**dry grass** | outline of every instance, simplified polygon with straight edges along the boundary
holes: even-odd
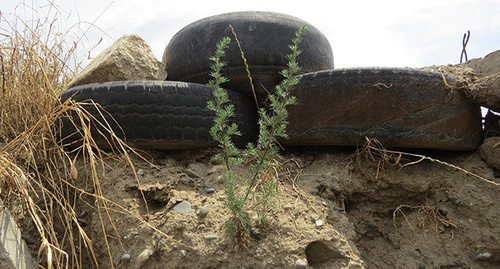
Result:
[[[69,30],[60,30],[57,22],[63,19],[58,7],[50,2],[43,8],[45,13],[39,14],[35,7],[21,6],[25,11],[33,12],[32,20],[27,22],[15,15],[8,17],[2,13],[0,19],[0,59],[1,63],[0,116],[0,197],[10,208],[22,213],[17,215],[18,221],[23,221],[23,217],[29,217],[37,233],[36,238],[39,265],[43,268],[99,268],[99,263],[90,238],[79,219],[78,206],[84,205],[93,209],[97,213],[103,234],[110,229],[104,223],[110,223],[112,230],[117,231],[109,212],[111,207],[117,208],[121,213],[132,214],[118,204],[105,198],[100,186],[98,171],[104,167],[106,158],[121,159],[136,172],[127,152],[136,153],[112,134],[115,152],[104,152],[97,147],[90,133],[89,123],[92,117],[84,108],[87,104],[70,102],[60,103],[58,96],[66,88],[74,73],[81,66],[76,57],[77,42],[66,43]],[[77,133],[81,140],[71,152],[66,151],[58,132],[59,126],[62,118],[67,118],[70,113],[74,115],[75,125],[80,126]],[[79,175],[75,165],[78,160],[85,164],[86,176]],[[145,223],[141,216],[132,215]],[[110,264],[114,264],[109,252]],[[166,237],[162,232],[150,227]],[[109,239],[105,236],[106,246]]]
[[[407,166],[414,165],[426,160],[444,165],[486,182],[496,186],[500,186],[500,183],[494,181],[486,178],[455,165],[430,157],[424,155],[405,152],[400,151],[390,150],[384,147],[381,142],[374,138],[365,138],[366,142],[362,148],[358,150],[356,154],[359,162],[363,159],[376,164],[377,170],[376,178],[378,179],[380,175],[384,172],[386,168],[393,166],[397,166],[401,169]],[[411,162],[404,158],[405,157],[417,158],[417,160]]]
[[[363,148],[359,149],[357,152],[358,161],[366,160],[377,165],[377,169],[376,178],[378,179],[388,167],[396,166],[402,169],[407,166],[415,165],[425,160],[438,163],[447,166],[496,186],[500,186],[500,183],[493,181],[471,172],[465,169],[449,163],[423,155],[391,150],[384,147],[381,142],[374,138],[366,138],[366,142]],[[406,205],[399,205],[393,212],[393,223],[396,228],[396,219],[399,214],[402,215],[412,231],[416,232],[403,209],[408,209],[417,210],[417,217],[418,227],[424,228],[431,223],[435,223],[437,232],[438,224],[451,228],[451,237],[454,238],[459,230],[457,224],[445,217],[437,207],[425,205],[414,206]],[[416,158],[416,161],[410,161],[404,157]]]
[[[402,215],[409,226],[413,233],[417,233],[416,232],[407,216],[402,209],[410,209],[417,210],[416,218],[417,216],[418,227],[425,228],[432,223],[434,223],[436,233],[440,232],[439,231],[439,225],[443,225],[445,227],[451,228],[450,235],[452,239],[455,238],[458,232],[458,227],[456,223],[452,221],[445,217],[437,207],[424,205],[419,206],[399,205],[393,212],[393,224],[397,229],[396,220],[398,213]]]

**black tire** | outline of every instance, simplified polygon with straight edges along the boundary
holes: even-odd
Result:
[[[252,95],[250,84],[240,52],[229,25],[233,26],[236,32],[249,67],[256,90],[258,95],[267,95],[266,89],[272,93],[274,88],[283,78],[279,72],[287,67],[288,60],[284,55],[292,53],[289,48],[297,30],[304,24],[308,27],[299,48],[303,51],[297,60],[304,73],[334,68],[332,49],[327,39],[317,28],[302,20],[291,16],[278,13],[253,11],[251,12],[239,12],[223,14],[206,18],[192,23],[180,30],[171,40],[165,49],[164,58],[168,72],[167,80],[193,82],[205,84],[211,79],[209,75],[211,62],[209,58],[214,55],[217,43],[224,37],[230,37],[232,40],[222,60],[228,64],[222,71],[225,76],[231,80],[223,87],[249,95]]]
[[[116,134],[130,145],[136,148],[166,150],[189,149],[212,147],[217,145],[211,137],[209,130],[213,124],[214,112],[207,109],[207,102],[213,99],[212,91],[210,87],[204,85],[191,83],[163,81],[118,81],[83,85],[71,88],[60,95],[62,103],[69,98],[80,102],[92,100],[104,108],[109,114],[105,114],[105,120],[109,123]],[[228,94],[236,110],[236,119],[242,136],[232,137],[236,144],[241,147],[250,141],[255,141],[258,133],[257,114],[253,99],[228,90]],[[75,132],[75,127],[66,119],[62,126],[62,136],[66,137],[65,144],[80,138],[67,136]],[[105,138],[109,139],[109,134],[105,137],[99,134],[93,123],[92,135],[101,148],[111,148]],[[85,105],[86,109],[99,120],[103,120],[95,107],[91,105]]]
[[[289,107],[289,139],[281,142],[286,145],[362,145],[365,141],[365,137],[376,138],[385,145],[391,147],[441,149],[450,150],[471,150],[477,148],[482,141],[481,118],[480,106],[467,102],[463,94],[445,85],[444,78],[449,85],[457,85],[461,83],[460,78],[435,72],[411,69],[395,68],[359,68],[357,69],[327,70],[298,76],[301,80],[293,93],[297,98],[298,105]]]

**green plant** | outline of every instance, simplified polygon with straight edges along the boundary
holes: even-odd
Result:
[[[231,135],[240,135],[236,122],[228,126],[229,119],[234,116],[234,105],[231,104],[226,91],[220,85],[229,80],[221,75],[221,69],[226,65],[221,60],[230,41],[230,38],[226,37],[217,44],[217,49],[215,55],[209,59],[213,62],[211,75],[214,79],[209,82],[209,86],[213,89],[213,93],[215,100],[208,102],[208,108],[216,113],[213,126],[210,131],[212,137],[218,142],[222,149],[222,153],[216,154],[213,158],[213,160],[224,164],[225,172],[225,191],[227,198],[226,205],[233,214],[232,218],[228,221],[227,226],[228,232],[237,238],[242,239],[248,237],[251,227],[251,222],[249,214],[244,208],[245,204],[245,200],[236,190],[235,177],[233,171],[233,167],[241,162],[238,150],[233,143],[231,139]]]
[[[213,160],[223,163],[225,167],[225,192],[227,197],[226,205],[233,214],[227,223],[228,232],[234,237],[236,241],[244,245],[251,232],[252,224],[248,209],[254,209],[262,223],[266,224],[269,209],[277,209],[277,206],[273,203],[272,198],[279,194],[273,173],[279,163],[275,160],[279,158],[279,149],[276,138],[287,138],[286,129],[288,122],[287,106],[296,104],[296,99],[291,93],[292,89],[298,84],[299,80],[296,76],[301,69],[297,62],[297,57],[301,52],[298,48],[306,28],[305,24],[297,32],[290,46],[291,53],[286,56],[288,60],[288,68],[281,72],[285,79],[276,88],[274,93],[269,96],[269,109],[259,108],[259,138],[256,145],[249,143],[244,154],[256,162],[252,166],[252,176],[243,192],[239,191],[233,169],[234,165],[241,163],[238,151],[231,140],[231,135],[239,135],[237,123],[229,124],[229,119],[234,116],[234,108],[227,96],[227,92],[220,86],[229,80],[223,76],[221,71],[226,64],[221,60],[230,41],[229,37],[224,38],[218,43],[215,55],[209,59],[213,62],[211,75],[214,79],[208,85],[212,87],[215,100],[208,103],[208,108],[216,113],[214,124],[211,130],[212,137],[218,142],[223,152],[216,155]],[[235,38],[239,46],[239,41],[234,31]],[[245,63],[244,55],[241,50],[242,57]]]

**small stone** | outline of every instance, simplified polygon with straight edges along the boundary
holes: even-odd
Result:
[[[207,174],[209,175],[217,173],[219,173],[219,174],[223,172],[223,166],[221,165],[217,165],[207,170]]]
[[[208,168],[205,164],[201,163],[192,163],[188,165],[188,169],[192,170],[194,172],[198,175],[200,176],[204,176],[207,172]]]
[[[187,201],[182,201],[174,206],[173,209],[176,212],[181,214],[186,213],[192,213],[195,211],[191,208],[191,204]]]
[[[153,251],[151,249],[147,248],[140,253],[136,260],[137,268],[141,268],[142,265],[153,255]]]
[[[201,208],[200,209],[198,215],[200,218],[204,218],[208,215],[210,207],[209,205],[206,205]]]
[[[492,258],[492,254],[490,252],[486,251],[482,251],[478,253],[476,253],[470,256],[472,260],[488,260]]]
[[[317,227],[322,227],[323,225],[323,221],[318,219],[318,220],[315,221]]]
[[[200,176],[200,175],[191,169],[187,169],[185,172],[189,177],[194,178],[199,178]]]
[[[131,258],[131,255],[128,253],[126,253],[122,255],[120,259],[121,262],[130,262]]]
[[[145,173],[143,169],[138,169],[137,171],[137,175],[142,177],[142,175],[143,177]]]
[[[179,256],[182,257],[182,258],[187,256],[188,252],[185,250],[180,250],[179,252]]]
[[[324,180],[325,179],[332,179],[333,177],[331,172],[328,172],[322,176]]]
[[[206,193],[211,193],[215,192],[215,189],[211,187],[206,187],[205,190]]]
[[[295,264],[294,267],[294,268],[299,269],[308,269],[309,267],[308,263],[305,261],[301,259],[298,259]]]
[[[212,235],[208,235],[204,236],[204,239],[207,240],[213,240],[218,239],[218,236],[216,235],[210,234]]]

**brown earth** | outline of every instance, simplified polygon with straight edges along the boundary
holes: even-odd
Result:
[[[307,260],[313,268],[500,268],[500,209],[495,202],[500,187],[443,164],[426,160],[402,168],[398,165],[385,167],[365,159],[352,148],[292,148],[285,151],[284,168],[277,180],[278,190],[281,194],[276,200],[279,210],[270,214],[269,226],[256,225],[256,230],[249,240],[247,249],[241,249],[225,234],[224,223],[230,215],[224,204],[224,186],[220,167],[209,162],[214,150],[174,152],[149,152],[151,164],[135,158],[140,180],[140,188],[132,171],[121,162],[109,161],[100,183],[104,196],[135,213],[146,217],[148,225],[129,215],[113,212],[118,206],[110,206],[116,231],[108,224],[107,236],[114,265],[118,268],[292,268],[298,259]],[[500,184],[499,180],[480,157],[479,152],[470,152],[412,151],[454,165]],[[97,212],[84,205],[78,212],[92,239],[103,268],[111,268]],[[193,213],[178,213],[171,209],[182,200],[190,202]],[[86,178],[84,165],[80,164],[79,179],[83,182]],[[200,209],[209,206],[208,216],[200,218]],[[403,156],[401,163],[420,160],[419,158]],[[119,261],[125,252],[131,255],[131,261]],[[149,209],[149,215],[141,195],[139,189],[143,190]],[[236,170],[240,174],[247,174],[243,165]],[[215,191],[208,194],[206,187],[212,187]],[[154,231],[148,224],[163,232]]]

